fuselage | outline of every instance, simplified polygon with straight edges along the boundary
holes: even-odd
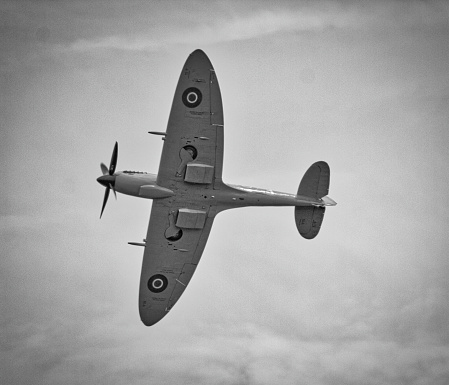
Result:
[[[330,198],[316,199],[309,197],[293,194],[258,188],[236,185],[229,185],[221,183],[219,188],[202,187],[201,185],[193,185],[197,187],[188,191],[190,202],[202,202],[209,201],[208,203],[224,207],[267,206],[327,206],[335,204]],[[132,171],[122,171],[114,174],[115,180],[115,191],[124,194],[141,198],[150,199],[159,199],[168,198],[175,195],[175,191],[157,185],[157,175],[151,173]]]

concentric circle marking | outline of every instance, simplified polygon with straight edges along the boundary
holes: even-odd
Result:
[[[160,289],[163,285],[163,283],[162,279],[154,279],[152,283],[152,287],[156,289]]]
[[[200,90],[194,87],[190,87],[185,90],[182,95],[182,100],[185,106],[190,108],[194,108],[200,105],[200,104],[202,100],[202,94]]]
[[[165,290],[168,285],[168,279],[164,276],[160,274],[156,274],[156,275],[151,276],[148,282],[147,286],[150,291],[155,293],[159,293]]]
[[[187,94],[187,100],[188,102],[193,104],[194,103],[198,100],[198,94],[194,93],[195,92],[191,92]]]

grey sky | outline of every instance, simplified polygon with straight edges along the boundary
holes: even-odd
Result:
[[[194,384],[447,384],[449,380],[448,188],[449,130],[449,10],[447,2],[425,1],[325,2],[213,2],[209,1],[131,2],[39,2],[2,2],[0,6],[0,146],[4,180],[1,186],[0,236],[3,251],[0,266],[1,315],[0,372],[3,383]],[[108,163],[115,140],[120,143],[118,168],[157,172],[161,148],[161,139],[147,135],[148,130],[165,130],[178,75],[190,51],[203,48],[215,67],[223,95],[225,119],[224,181],[295,193],[302,175],[313,162],[325,159],[331,166],[330,195],[339,205],[327,210],[320,235],[308,242],[297,233],[292,208],[247,208],[218,214],[204,255],[187,291],[168,316],[150,329],[140,323],[137,300],[142,248],[128,246],[127,241],[140,241],[146,233],[151,202],[123,196],[109,202],[101,222],[98,218],[104,190],[94,180],[101,174],[99,162]]]

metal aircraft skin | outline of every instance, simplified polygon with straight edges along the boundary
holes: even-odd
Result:
[[[118,143],[114,148],[109,168],[101,164],[103,175],[96,180],[106,188],[100,218],[106,204],[110,191],[153,200],[147,235],[143,243],[129,242],[144,247],[139,296],[139,311],[142,322],[148,326],[157,323],[171,310],[186,288],[200,260],[216,215],[220,212],[228,209],[249,206],[294,206],[295,220],[299,232],[305,239],[312,239],[318,234],[326,207],[337,204],[328,196],[330,173],[328,164],[322,161],[314,163],[305,174],[296,194],[291,194],[256,188],[225,184],[222,180],[224,126],[221,93],[215,72],[209,59],[203,51],[197,50],[190,54],[182,70],[176,89],[166,132],[149,132],[163,137],[164,142],[158,174],[129,171],[115,172],[118,153]]]

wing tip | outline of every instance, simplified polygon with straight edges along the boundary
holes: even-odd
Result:
[[[168,314],[168,311],[157,311],[145,310],[141,308],[139,309],[140,317],[143,324],[148,327],[155,325],[157,323]]]
[[[195,49],[189,56],[186,63],[187,65],[187,61],[190,65],[205,65],[210,68],[213,69],[212,63],[211,62],[209,58],[204,51],[200,49]]]
[[[207,56],[204,51],[200,49],[197,49],[193,51],[190,55],[190,56],[195,55],[200,56],[200,55],[204,56],[208,57]]]

